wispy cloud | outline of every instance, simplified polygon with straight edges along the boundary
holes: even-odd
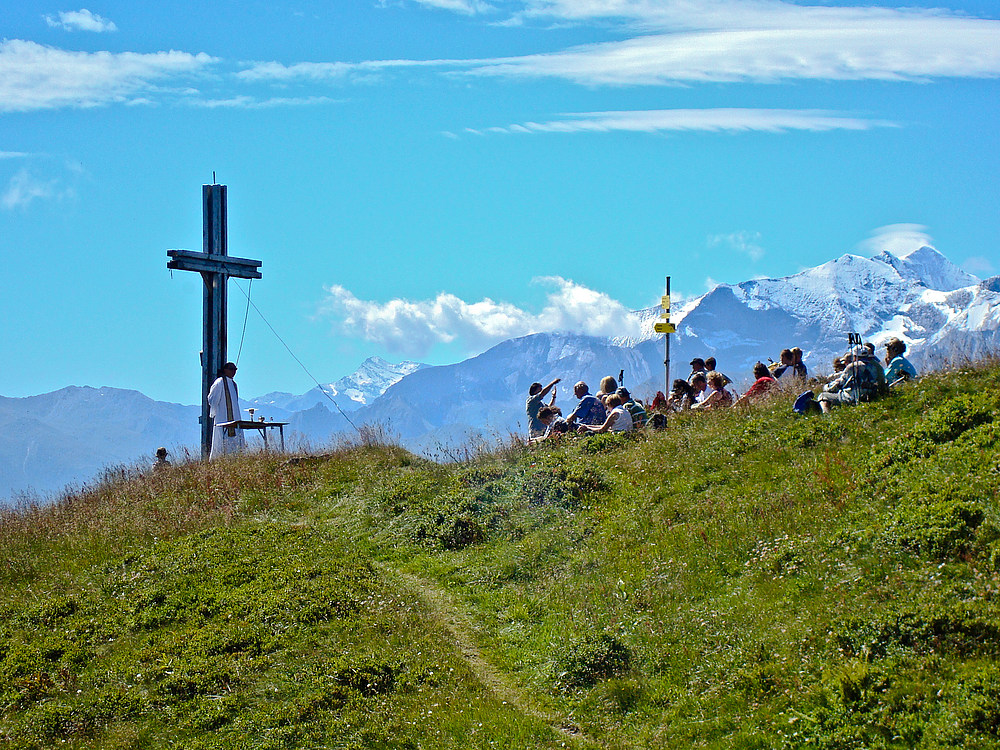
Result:
[[[374,75],[387,70],[406,68],[450,68],[475,66],[484,62],[479,60],[407,60],[375,60],[356,62],[319,62],[297,63],[288,65],[275,61],[255,62],[236,73],[237,78],[247,82],[267,81],[282,82],[330,82],[368,80]]]
[[[805,8],[777,3],[765,3],[777,11],[759,14],[755,21],[741,19],[738,11],[728,27],[644,34],[626,40],[579,46],[556,52],[496,60],[471,68],[469,74],[525,78],[559,78],[586,85],[662,85],[704,82],[771,82],[794,79],[852,80],[921,80],[942,77],[995,77],[1000,75],[1000,21],[971,18],[939,12],[849,8]]]
[[[30,158],[34,155],[26,152],[0,151],[0,160],[9,159],[17,159]]]
[[[255,63],[237,75],[246,80],[359,81],[381,72],[411,68],[435,68],[449,74],[519,78],[556,78],[583,85],[689,85],[701,82],[736,82],[769,83],[791,80],[858,80],[923,81],[938,78],[991,78],[1000,76],[1000,21],[969,16],[946,10],[808,6],[775,0],[532,0],[498,5],[496,9],[516,9],[507,22],[541,21],[601,24],[627,36],[623,39],[516,57],[478,59],[372,60],[359,62]],[[462,0],[428,0],[423,4],[469,13],[485,9],[485,4]]]
[[[163,82],[199,73],[217,60],[204,53],[192,54],[176,51],[145,53],[78,52],[59,49],[23,40],[0,41],[0,112],[27,111],[65,107],[89,107],[127,101],[153,91]]]
[[[467,302],[452,294],[442,293],[433,299],[418,301],[395,299],[384,303],[362,300],[340,285],[329,286],[324,312],[333,318],[339,331],[381,344],[391,350],[411,356],[423,356],[437,343],[458,343],[471,353],[509,338],[544,331],[572,331],[598,336],[621,336],[638,335],[640,325],[625,306],[606,295],[560,277],[543,277],[535,281],[551,287],[545,306],[537,314],[511,304],[486,298],[477,302]]]
[[[716,108],[718,109],[695,109],[620,111],[562,114],[560,119],[540,123],[532,122],[480,130],[468,128],[466,132],[480,135],[488,133],[564,133],[625,131],[650,133],[676,131],[732,131],[759,131],[776,133],[790,131],[866,130],[878,127],[897,127],[897,123],[854,117],[842,113],[814,110]]]
[[[707,243],[709,248],[726,248],[747,256],[755,262],[761,260],[766,253],[761,245],[762,236],[761,232],[742,230],[737,232],[726,234],[718,234],[710,236]]]
[[[428,8],[446,10],[456,12],[465,15],[472,15],[486,12],[493,11],[494,7],[488,3],[481,0],[412,0],[417,4]]]
[[[27,169],[23,168],[12,177],[0,198],[0,206],[7,210],[24,209],[37,200],[42,200],[66,197],[73,191],[60,190],[58,179],[47,180],[38,178]]]
[[[60,28],[70,31],[110,32],[117,31],[117,26],[111,21],[93,13],[85,8],[78,11],[60,12],[57,17],[45,14],[44,18],[50,27]]]
[[[887,252],[898,257],[905,257],[910,253],[924,246],[933,246],[934,241],[924,225],[900,223],[880,227],[872,231],[871,236],[857,245],[859,249],[873,255]]]
[[[280,107],[311,106],[335,103],[343,101],[324,96],[294,97],[276,97],[265,99],[259,99],[249,96],[242,95],[224,99],[192,99],[187,102],[190,106],[212,109],[218,108],[241,109],[264,109]]]

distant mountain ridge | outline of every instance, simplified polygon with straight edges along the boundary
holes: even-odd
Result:
[[[428,366],[424,364],[410,361],[391,363],[380,357],[374,356],[367,358],[356,371],[334,382],[312,389],[306,393],[298,396],[289,393],[275,392],[249,400],[247,405],[266,409],[272,407],[288,413],[309,409],[319,404],[333,408],[331,398],[335,399],[338,406],[345,411],[353,411],[371,403],[389,387],[404,377]]]
[[[848,333],[856,332],[879,346],[894,335],[909,343],[911,359],[922,369],[944,362],[978,358],[1000,350],[1000,276],[982,281],[958,268],[934,248],[922,244],[903,254],[882,253],[870,258],[849,254],[790,276],[719,285],[707,293],[676,305],[672,318],[678,329],[671,342],[671,375],[684,377],[691,357],[716,355],[720,368],[741,384],[749,379],[753,362],[777,357],[782,348],[799,345],[812,372],[828,372],[832,358],[844,352]],[[492,442],[525,430],[524,403],[529,383],[561,377],[557,402],[566,413],[573,407],[572,384],[582,378],[596,390],[600,377],[624,371],[624,384],[642,398],[665,389],[663,337],[653,332],[660,308],[635,311],[643,334],[635,338],[604,339],[569,333],[539,333],[505,341],[474,357],[451,365],[429,366],[413,362],[391,363],[373,356],[354,372],[324,387],[348,418],[317,388],[301,395],[278,392],[241,402],[262,415],[289,422],[289,441],[299,435],[317,446],[355,429],[352,424],[378,424],[412,450],[447,458],[464,442]],[[103,466],[150,456],[157,445],[196,446],[200,408],[152,401],[138,392],[106,388],[69,388],[25,399],[0,398],[0,496],[32,487],[43,493],[93,476]]]

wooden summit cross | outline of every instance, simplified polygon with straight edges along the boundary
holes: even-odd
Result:
[[[227,188],[224,184],[203,185],[203,252],[183,250],[168,250],[167,269],[201,272],[204,283],[203,308],[203,347],[201,355],[202,373],[202,411],[201,422],[202,457],[207,459],[210,454],[214,422],[209,415],[208,395],[211,385],[220,374],[222,366],[227,360],[227,282],[229,277],[260,279],[261,261],[228,257],[227,222]]]

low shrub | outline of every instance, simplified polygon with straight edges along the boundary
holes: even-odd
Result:
[[[631,667],[632,654],[629,648],[616,638],[606,633],[586,635],[573,641],[555,661],[556,679],[558,684],[571,688],[591,686],[602,680],[624,673]]]

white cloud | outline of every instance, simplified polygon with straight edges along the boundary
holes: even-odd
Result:
[[[419,301],[397,299],[382,303],[359,299],[344,287],[337,285],[329,287],[324,311],[334,318],[341,332],[381,344],[391,350],[411,356],[423,356],[434,344],[458,342],[469,352],[478,351],[508,338],[546,331],[569,331],[598,336],[633,336],[639,333],[639,323],[623,305],[604,294],[559,277],[545,277],[535,280],[552,288],[541,312],[533,313],[506,302],[497,302],[488,298],[471,304],[449,293],[440,293],[435,299]]]
[[[525,0],[512,18],[516,22],[597,23],[619,25],[634,34],[626,40],[580,46],[556,52],[489,61],[474,70],[479,74],[518,77],[557,77],[588,85],[674,84],[704,81],[773,81],[790,79],[862,80],[909,80],[939,77],[995,77],[1000,75],[1000,21],[978,18],[946,10],[849,6],[839,7],[801,5],[781,0]]]
[[[491,5],[481,0],[412,0],[416,3],[429,8],[447,10],[466,15],[472,15],[487,12],[493,10]]]
[[[117,26],[111,21],[93,13],[85,8],[78,11],[60,12],[57,19],[50,15],[43,16],[50,27],[60,28],[71,31],[111,32],[117,31]]]
[[[895,123],[882,120],[870,120],[822,110],[794,110],[719,108],[715,109],[692,109],[572,113],[559,115],[565,119],[540,123],[528,122],[503,128],[490,128],[493,132],[516,133],[560,133],[625,131],[649,133],[675,131],[760,131],[777,133],[791,130],[826,131],[838,129],[849,130],[865,130],[877,127],[898,127]],[[478,135],[483,132],[466,129]]]
[[[192,54],[176,51],[149,53],[76,52],[63,50],[23,40],[0,40],[0,112],[27,111],[65,107],[93,107],[115,102],[125,102],[157,90],[160,81],[198,73],[217,60],[204,53]]]
[[[599,23],[625,32],[629,38],[516,57],[484,59],[374,60],[360,62],[256,63],[237,75],[245,80],[363,81],[382,71],[430,66],[452,74],[522,78],[557,78],[584,85],[687,85],[702,82],[773,82],[796,79],[918,81],[947,77],[1000,78],[1000,22],[943,10],[809,6],[770,0],[526,0],[507,21],[522,22],[538,19],[558,22]],[[470,14],[486,6],[472,0],[428,0],[424,3]]]
[[[755,262],[761,260],[766,252],[760,244],[762,237],[760,232],[742,230],[728,234],[718,234],[710,236],[707,243],[709,248],[728,248],[748,257]]]
[[[901,223],[880,227],[874,230],[869,238],[859,243],[859,248],[873,256],[885,252],[903,258],[924,246],[933,246],[934,242],[932,237],[927,232],[927,227],[922,225]]]
[[[60,197],[57,180],[42,180],[37,178],[27,169],[21,169],[9,182],[4,192],[0,197],[0,206],[7,210],[23,209],[29,206],[33,201]]]
[[[309,82],[364,81],[383,71],[400,68],[410,68],[441,67],[448,68],[472,66],[483,62],[475,60],[372,60],[353,63],[343,62],[319,62],[297,63],[289,65],[274,61],[248,63],[249,67],[236,73],[236,77],[247,82],[266,81],[276,81],[281,82],[304,81]]]
[[[707,82],[770,82],[792,79],[857,80],[918,80],[939,77],[997,77],[1000,73],[1000,22],[922,12],[888,11],[878,17],[859,14],[845,16],[841,24],[819,23],[810,18],[752,28],[648,34],[625,40],[576,47],[558,52],[494,60],[474,68],[469,74],[511,77],[559,78],[586,85],[656,85]]]
[[[34,155],[26,152],[20,152],[0,151],[0,160],[7,159],[12,159],[29,158]]]
[[[324,96],[294,97],[277,97],[266,99],[258,99],[244,95],[223,99],[193,99],[186,102],[191,106],[211,109],[218,108],[245,109],[262,109],[291,106],[309,106],[333,103],[341,101]]]

